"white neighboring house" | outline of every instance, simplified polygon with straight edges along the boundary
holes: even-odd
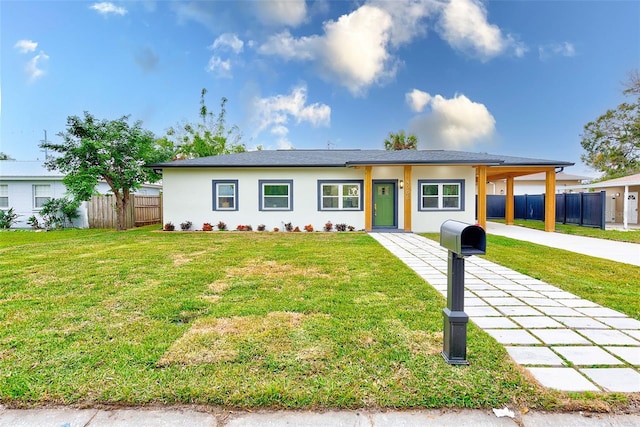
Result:
[[[27,222],[28,218],[34,215],[40,220],[39,212],[43,204],[53,198],[61,198],[67,196],[62,174],[58,171],[50,171],[39,161],[1,160],[0,165],[0,209],[5,210],[12,208],[19,216],[12,228],[30,228]],[[73,227],[88,228],[87,204],[83,202],[79,209],[80,216],[74,222]],[[136,192],[136,194],[157,195],[161,192],[162,186],[155,184],[146,184]],[[110,188],[106,182],[99,182],[95,190],[100,194],[110,194]]]
[[[533,174],[515,177],[514,182],[514,195],[537,194],[541,194],[545,192],[545,173],[536,173]],[[592,177],[568,174],[563,172],[556,173],[556,194],[574,191],[569,189],[582,184],[593,179]],[[502,195],[506,194],[506,179],[487,182],[487,194],[494,195]]]
[[[283,229],[285,222],[301,228],[308,224],[321,231],[326,222],[350,225],[359,230],[399,230],[422,232],[439,231],[442,223],[450,218],[472,224],[476,222],[476,180],[509,174],[521,175],[544,171],[556,178],[553,171],[573,164],[567,162],[442,150],[264,150],[147,165],[163,174],[163,217],[165,222],[179,223],[190,220],[198,230],[205,222],[215,226],[219,221],[226,223],[229,229],[236,229],[237,225],[265,225],[268,230]],[[479,212],[478,221],[482,226],[482,217]]]
[[[606,222],[611,223],[622,224],[624,229],[628,229],[628,225],[636,225],[640,223],[639,203],[640,185],[640,173],[623,177],[586,185],[572,187],[572,190],[581,191],[581,190],[592,191],[606,191]]]

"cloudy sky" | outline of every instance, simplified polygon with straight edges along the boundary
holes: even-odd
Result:
[[[206,87],[208,108],[218,111],[221,97],[227,97],[228,124],[238,126],[248,147],[310,149],[382,148],[387,133],[402,130],[418,135],[419,149],[451,149],[572,161],[578,163],[570,172],[595,175],[580,163],[582,126],[625,100],[621,93],[628,72],[640,67],[640,1],[487,1],[475,0],[265,1],[6,1],[0,2],[1,94],[0,150],[21,161],[44,157],[37,147],[46,130],[49,141],[65,128],[66,117],[88,111],[100,118],[114,119],[127,114],[160,137],[179,122],[198,120],[200,90]]]

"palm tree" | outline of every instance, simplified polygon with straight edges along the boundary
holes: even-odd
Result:
[[[417,150],[417,138],[414,134],[406,135],[405,136],[405,132],[402,130],[397,133],[390,132],[388,137],[384,140],[385,149],[390,151],[395,150]]]

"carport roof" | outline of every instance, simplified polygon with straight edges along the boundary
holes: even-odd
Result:
[[[458,164],[496,166],[532,166],[563,167],[573,165],[573,163],[562,161],[495,155],[484,153],[478,153],[444,150],[402,150],[398,151],[376,150],[262,150],[167,162],[147,165],[155,169],[174,168],[204,168],[243,167],[247,168],[264,167],[345,167],[375,165],[454,165]]]

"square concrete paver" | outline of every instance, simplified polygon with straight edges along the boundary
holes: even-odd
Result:
[[[526,331],[521,329],[484,329],[488,333],[501,344],[542,344],[539,340]]]
[[[605,349],[610,352],[620,357],[627,362],[633,365],[640,366],[640,347],[626,347],[610,346],[606,346]]]
[[[620,317],[604,317],[596,319],[612,327],[617,329],[640,330],[640,321],[631,318],[625,317],[624,318]]]
[[[499,309],[504,315],[511,316],[539,316],[542,314],[534,308],[527,306],[500,306]]]
[[[483,300],[479,298],[473,297],[465,297],[464,301],[464,305],[467,306],[488,306],[488,304]]]
[[[476,295],[476,296],[484,298],[491,297],[506,297],[510,296],[505,292],[500,290],[491,289],[493,290],[483,290],[485,289],[475,290],[475,289],[471,291]]]
[[[517,363],[523,365],[536,365],[559,366],[563,366],[564,364],[563,360],[556,354],[547,347],[519,346],[504,346],[513,360]]]
[[[505,317],[471,317],[471,320],[478,326],[483,329],[491,328],[500,329],[518,329],[521,327],[512,321]]]
[[[583,376],[576,369],[565,367],[566,368],[542,367],[532,367],[527,369],[542,386],[564,391],[599,391],[598,387],[597,387]]]
[[[577,308],[578,311],[586,315],[594,317],[628,317],[621,313],[611,309],[603,307],[588,307],[586,308]]]
[[[543,313],[550,316],[581,316],[581,314],[575,310],[569,307],[563,307],[565,306],[558,307],[538,306],[535,308],[539,310]]]
[[[543,296],[537,292],[529,290],[515,291],[511,291],[511,290],[507,292],[511,295],[511,296],[521,298],[539,298]]]
[[[575,295],[565,291],[560,290],[559,288],[556,288],[552,290],[542,290],[541,293],[547,297],[550,298],[558,300],[572,299],[576,299],[579,298]]]
[[[472,306],[470,307],[466,307],[464,311],[468,316],[473,317],[499,316],[502,316],[500,312],[489,306]]]
[[[493,306],[524,306],[525,304],[517,298],[507,296],[505,297],[486,297],[484,298],[487,303]]]
[[[576,308],[580,307],[584,308],[588,308],[599,307],[598,304],[588,300],[578,298],[575,298],[571,299],[564,299],[556,300],[559,302],[563,305],[569,307]]]
[[[619,331],[615,330],[587,329],[579,329],[578,332],[587,337],[595,343],[599,345],[638,345],[640,342]]]
[[[623,330],[624,333],[640,341],[640,330]]]
[[[530,332],[541,340],[546,344],[550,345],[555,344],[591,344],[588,340],[571,330],[565,329],[531,329]]]
[[[565,326],[549,317],[545,316],[512,316],[511,319],[521,325],[525,328],[564,328]]]
[[[571,328],[582,329],[610,329],[608,326],[589,317],[552,317],[556,320],[562,323]]]
[[[640,373],[631,368],[587,368],[579,370],[584,374],[607,391],[614,392],[625,392],[629,393],[634,392],[640,392]]]
[[[525,302],[527,305],[534,306],[545,306],[552,307],[550,306],[558,307],[562,306],[560,303],[550,298],[543,297],[540,297],[536,298],[521,298],[521,300]]]
[[[574,365],[586,366],[599,365],[619,365],[624,363],[618,359],[599,347],[595,346],[557,346],[552,348],[552,349]]]

